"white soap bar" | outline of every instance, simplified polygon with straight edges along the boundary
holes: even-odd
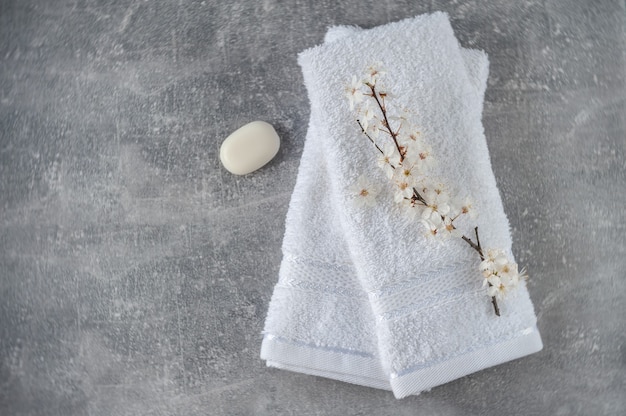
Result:
[[[233,174],[242,175],[253,172],[266,164],[277,154],[280,144],[280,140],[275,130],[269,123],[262,121],[254,121],[241,127],[226,138],[222,144],[220,150],[220,159],[225,168]]]

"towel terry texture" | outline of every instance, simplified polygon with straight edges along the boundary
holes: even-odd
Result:
[[[261,356],[270,366],[392,391],[399,398],[420,392],[471,373],[539,351],[542,346],[531,301],[523,283],[500,304],[501,316],[496,317],[482,284],[477,253],[461,240],[437,241],[424,235],[418,223],[411,222],[394,202],[390,184],[376,163],[376,151],[361,132],[343,94],[347,83],[371,64],[380,61],[387,70],[385,84],[395,96],[393,108],[409,108],[438,161],[433,173],[463,196],[470,196],[479,215],[467,228],[479,227],[483,248],[502,248],[512,258],[509,227],[492,170],[481,121],[482,107],[488,71],[487,57],[483,52],[460,48],[445,13],[433,13],[367,30],[342,26],[329,29],[324,44],[302,52],[299,57],[311,106],[310,121],[297,179],[287,215],[282,264],[266,318]],[[364,173],[383,188],[374,208],[355,207],[348,188]]]

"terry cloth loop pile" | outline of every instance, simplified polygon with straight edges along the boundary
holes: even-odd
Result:
[[[484,52],[460,48],[445,13],[433,13],[367,30],[348,27],[330,28],[324,44],[302,52],[299,57],[311,105],[311,116],[297,180],[288,211],[283,246],[283,259],[266,320],[261,355],[270,366],[392,391],[399,398],[418,393],[476,371],[539,351],[542,347],[535,315],[524,283],[500,303],[501,317],[495,315],[480,276],[478,254],[460,239],[440,243],[424,236],[419,223],[408,223],[393,200],[391,186],[376,165],[376,151],[361,132],[345,97],[345,86],[371,63],[381,62],[387,71],[386,84],[398,107],[415,110],[418,123],[438,160],[437,174],[473,198],[483,246],[502,248],[512,258],[509,226],[496,185],[481,124],[482,106],[489,64]],[[374,207],[355,207],[348,190],[363,173],[385,188]]]

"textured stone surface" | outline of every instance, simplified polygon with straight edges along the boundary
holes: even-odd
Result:
[[[626,173],[625,2],[565,0],[424,2],[368,1],[257,1],[3,0],[0,11],[0,415],[247,415],[377,414],[382,415],[622,415],[626,413]],[[297,52],[322,41],[326,26],[334,24],[376,25],[433,10],[447,10],[461,44],[487,50],[492,64],[484,120],[494,168],[513,229],[516,255],[531,270],[530,293],[536,305],[545,346],[541,353],[460,379],[422,395],[397,402],[390,393],[266,368],[258,357],[263,320],[279,266],[283,223],[303,144],[309,109],[296,58]],[[260,171],[240,178],[229,174],[218,164],[219,143],[236,127],[260,118],[275,125],[283,142],[278,157]]]

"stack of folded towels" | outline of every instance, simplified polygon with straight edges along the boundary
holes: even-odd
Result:
[[[488,72],[488,59],[482,51],[463,49],[458,44],[446,14],[436,12],[366,30],[353,27],[336,27],[329,29],[324,43],[298,55],[311,105],[310,121],[296,184],[287,215],[280,274],[267,312],[261,356],[269,366],[392,391],[397,398],[419,393],[471,373],[539,351],[542,347],[533,307],[523,283],[500,304],[501,317],[496,316],[482,283],[477,253],[460,239],[440,242],[428,237],[399,213],[392,196],[380,199],[374,207],[363,209],[356,208],[348,190],[363,173],[384,185],[389,183],[376,164],[376,151],[363,135],[345,98],[345,86],[368,65],[381,61],[389,74],[387,85],[400,106],[414,110],[436,157],[441,174],[457,189],[463,189],[471,195],[479,215],[475,220],[482,244],[503,249],[512,258],[509,226],[494,178],[481,121],[484,94]]]

